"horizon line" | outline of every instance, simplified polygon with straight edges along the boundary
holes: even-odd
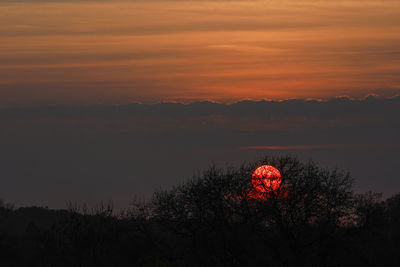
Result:
[[[135,101],[123,103],[103,103],[81,104],[53,104],[41,105],[19,106],[0,106],[0,110],[15,109],[30,109],[43,108],[66,107],[81,107],[104,106],[124,106],[137,104],[138,105],[148,105],[148,106],[164,104],[172,104],[189,105],[203,103],[208,103],[220,105],[224,105],[229,106],[246,102],[251,102],[256,103],[261,102],[278,103],[282,103],[288,101],[304,101],[313,102],[326,103],[333,100],[340,99],[345,99],[351,101],[364,101],[371,98],[380,100],[385,99],[394,99],[400,97],[400,89],[399,92],[391,96],[382,96],[378,94],[373,93],[367,94],[362,97],[351,97],[347,95],[341,95],[325,98],[294,98],[272,99],[268,98],[254,99],[244,99],[231,102],[227,102],[219,101],[207,98],[205,99],[200,99],[192,101],[164,100],[159,101],[161,102],[148,103],[139,101]]]

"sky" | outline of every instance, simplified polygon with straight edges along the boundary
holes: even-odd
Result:
[[[389,0],[372,1],[368,0],[298,0],[222,1],[114,0],[1,0],[0,5],[0,107],[18,107],[56,105],[123,104],[131,103],[188,102],[210,100],[225,103],[231,103],[245,99],[251,100],[301,98],[327,99],[331,97],[344,96],[360,98],[372,93],[391,97],[400,91],[400,2]]]
[[[63,209],[69,200],[92,204],[98,201],[114,200],[117,207],[126,207],[134,197],[149,197],[154,190],[170,188],[207,168],[213,162],[222,167],[241,164],[268,155],[295,155],[305,161],[312,159],[322,166],[350,171],[354,178],[356,192],[377,191],[387,197],[400,191],[400,178],[398,173],[400,145],[400,21],[400,1],[386,0],[280,0],[217,1],[199,0],[0,0],[0,197],[19,206],[39,205]]]
[[[243,101],[233,104],[220,104],[211,102],[144,104],[79,106],[55,106],[51,107],[0,109],[0,118],[2,129],[0,133],[0,197],[19,206],[38,205],[64,209],[68,200],[93,205],[98,201],[112,200],[117,207],[127,207],[134,197],[147,198],[156,190],[170,188],[201,172],[214,163],[223,168],[259,159],[264,156],[294,155],[303,161],[314,160],[323,168],[348,170],[355,180],[354,189],[359,193],[369,191],[382,192],[386,198],[400,191],[399,165],[400,137],[400,98],[380,98],[371,96],[360,101],[346,98],[333,98],[327,101],[303,100],[269,101]]]

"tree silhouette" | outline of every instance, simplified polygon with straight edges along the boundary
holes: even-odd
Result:
[[[221,169],[213,166],[189,180],[168,190],[156,191],[149,202],[135,201],[130,209],[120,213],[115,212],[111,203],[100,203],[92,209],[84,205],[70,203],[67,210],[53,210],[37,207],[16,208],[11,205],[0,203],[0,266],[60,267],[125,266],[325,266],[400,266],[400,193],[384,201],[378,193],[355,194],[352,189],[352,177],[347,173],[336,169],[327,171],[311,161],[303,162],[294,157],[287,156],[274,158],[270,157],[236,167]],[[273,165],[280,171],[282,180],[274,190],[256,190],[252,183],[252,173],[259,165]]]
[[[351,213],[354,209],[353,204],[352,180],[349,174],[336,170],[330,171],[322,169],[313,162],[303,163],[292,157],[282,157],[280,158],[266,158],[260,161],[225,170],[212,167],[199,176],[168,191],[161,191],[154,194],[152,215],[155,220],[184,240],[184,246],[192,252],[188,255],[197,255],[196,261],[206,264],[229,265],[237,265],[248,264],[250,253],[256,247],[268,258],[261,261],[274,265],[284,264],[289,266],[298,265],[325,265],[329,259],[329,248],[333,243],[333,238],[345,219],[349,219]],[[282,174],[282,184],[276,191],[267,191],[265,198],[253,198],[254,190],[250,179],[252,171],[261,164],[269,164],[278,168]]]

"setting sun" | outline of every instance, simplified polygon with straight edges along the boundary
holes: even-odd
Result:
[[[280,173],[278,169],[270,165],[262,165],[255,170],[252,175],[252,182],[255,189],[260,193],[268,193],[272,191],[276,191],[279,187],[282,181],[281,173]]]

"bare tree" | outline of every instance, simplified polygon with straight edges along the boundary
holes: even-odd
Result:
[[[336,170],[331,171],[323,169],[313,162],[302,163],[296,158],[288,156],[277,158],[265,158],[256,162],[245,164],[238,168],[219,169],[213,166],[198,176],[168,191],[156,192],[153,199],[153,219],[160,221],[165,228],[186,239],[185,247],[192,250],[205,265],[210,264],[207,260],[211,260],[213,264],[219,264],[218,259],[229,265],[240,265],[245,263],[250,247],[257,245],[264,248],[264,254],[269,256],[267,260],[273,265],[282,263],[292,266],[295,262],[298,266],[303,263],[313,261],[316,265],[328,263],[330,239],[340,227],[341,219],[347,216],[354,210],[353,205],[352,179],[349,174]],[[269,164],[278,168],[282,175],[282,182],[278,190],[265,192],[265,198],[255,198],[251,178],[252,171],[261,164]]]

